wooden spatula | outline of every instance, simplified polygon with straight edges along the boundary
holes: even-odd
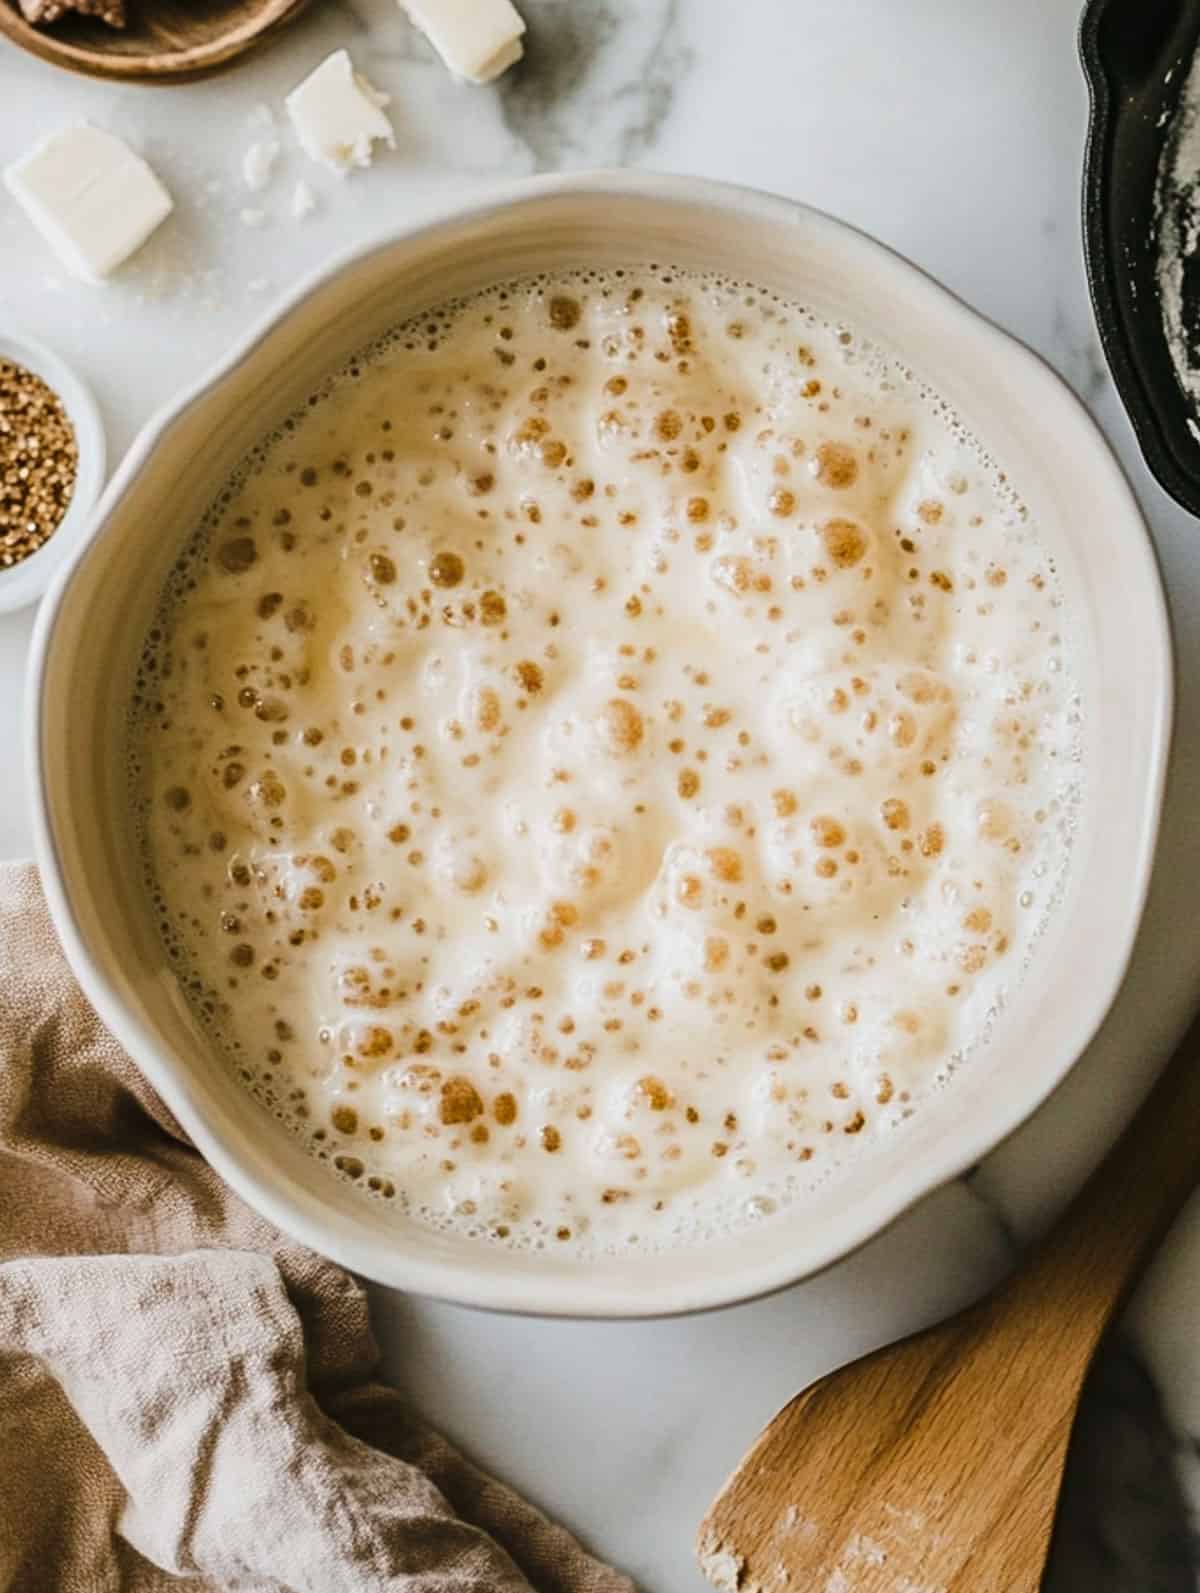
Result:
[[[760,1593],[1034,1593],[1039,1588],[1051,1538],[1064,1462],[1079,1394],[1101,1336],[1200,1176],[1200,1026],[1197,1021],[1126,1133],[1025,1267],[996,1294],[946,1322],[841,1369],[798,1396],[774,1418],[724,1487],[702,1523],[697,1547],[701,1568],[717,1587]]]

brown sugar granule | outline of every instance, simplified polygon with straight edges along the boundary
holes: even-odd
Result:
[[[493,1105],[493,1112],[497,1123],[503,1126],[508,1126],[515,1122],[518,1111],[516,1099],[512,1093],[504,1092],[496,1096]]]
[[[334,1128],[340,1133],[351,1134],[356,1132],[358,1125],[357,1111],[347,1106],[337,1106],[331,1114],[331,1121]]]
[[[552,1125],[547,1125],[542,1128],[540,1137],[543,1149],[550,1153],[557,1152],[561,1146],[561,1135],[558,1129]]]
[[[10,567],[37,551],[55,531],[66,512],[75,486],[78,456],[75,434],[59,397],[36,375],[13,362],[0,360],[0,567]]]

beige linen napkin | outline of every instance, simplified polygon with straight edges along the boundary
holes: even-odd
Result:
[[[398,1394],[373,1380],[377,1359],[363,1289],[334,1265],[291,1243],[242,1204],[204,1162],[88,1006],[61,956],[32,866],[0,864],[0,1588],[18,1593],[158,1593],[184,1579],[204,1590],[296,1590],[337,1593],[633,1593],[630,1581],[587,1556],[566,1532],[470,1464],[408,1413]]]

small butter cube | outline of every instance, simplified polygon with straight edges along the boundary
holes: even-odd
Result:
[[[99,282],[137,250],[172,210],[172,199],[149,165],[113,134],[83,123],[56,132],[3,171],[8,189],[69,270],[86,280]]]
[[[286,99],[286,108],[303,150],[314,160],[321,161],[343,174],[354,166],[365,167],[371,164],[373,143],[380,140],[395,148],[392,126],[383,109],[389,97],[374,89],[364,77],[355,72],[347,51],[339,50],[328,56]]]
[[[509,0],[399,0],[402,7],[416,26],[425,34],[454,76],[478,83],[491,81],[522,57],[525,23]]]

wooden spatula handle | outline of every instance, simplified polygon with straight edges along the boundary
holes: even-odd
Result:
[[[1152,1092],[1119,1141],[1007,1289],[1008,1305],[1042,1324],[1076,1320],[1082,1312],[1092,1320],[1092,1334],[1077,1340],[1080,1354],[1088,1355],[1112,1317],[1126,1300],[1140,1272],[1200,1178],[1200,1018],[1194,1022]]]

